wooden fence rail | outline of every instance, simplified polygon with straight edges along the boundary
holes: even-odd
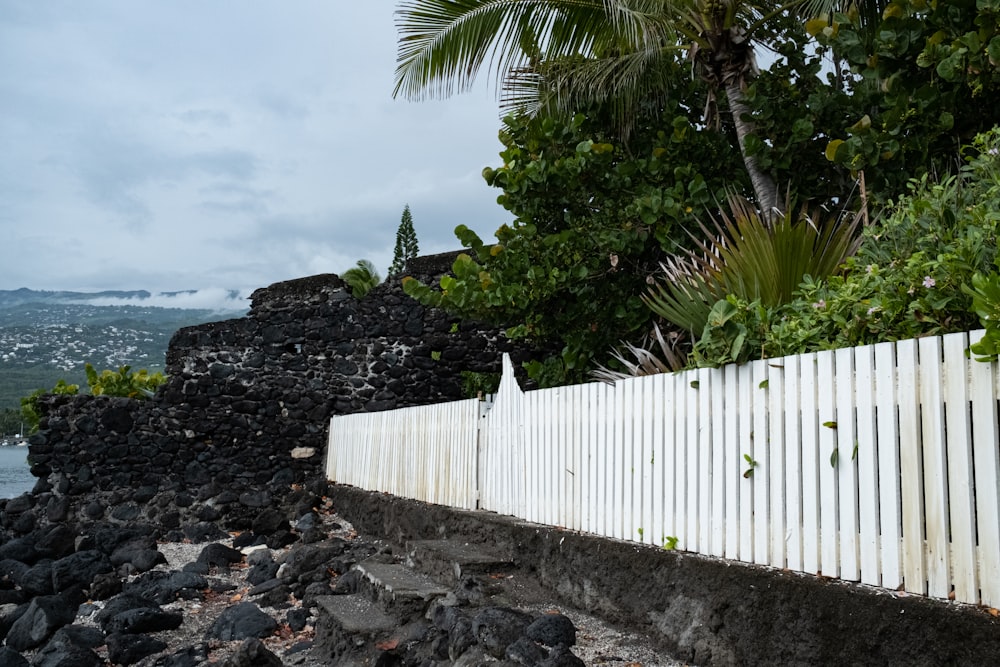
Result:
[[[998,364],[971,361],[965,352],[981,331],[764,360],[740,365],[522,393],[506,357],[501,387],[490,404],[474,400],[385,412],[336,417],[331,421],[327,470],[330,480],[434,503],[491,511],[599,535],[853,581],[943,598],[1000,607],[1000,458],[998,423]]]

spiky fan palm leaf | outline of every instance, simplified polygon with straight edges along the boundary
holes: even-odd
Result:
[[[824,218],[818,211],[764,217],[746,199],[734,195],[729,198],[730,215],[724,214],[709,227],[701,226],[706,241],[693,236],[696,249],[670,259],[662,265],[664,276],[654,284],[643,298],[653,312],[700,338],[714,304],[728,295],[735,295],[748,302],[758,300],[765,306],[774,307],[789,302],[804,276],[823,278],[833,274],[860,245],[860,213],[841,220],[837,216]]]

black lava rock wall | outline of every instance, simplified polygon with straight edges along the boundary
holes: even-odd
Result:
[[[460,323],[440,310],[425,308],[404,294],[398,281],[385,282],[362,299],[355,299],[337,275],[327,274],[277,284],[255,291],[248,317],[182,329],[172,338],[167,357],[168,382],[148,401],[103,397],[46,396],[40,431],[31,438],[29,451],[33,474],[40,478],[35,492],[45,492],[54,514],[87,520],[150,521],[168,528],[211,522],[235,531],[250,528],[263,510],[284,501],[294,502],[296,488],[325,480],[324,453],[330,416],[361,411],[375,411],[462,398],[461,371],[499,372],[502,351],[517,353],[499,330]],[[414,259],[408,273],[428,282],[448,270],[455,254]]]

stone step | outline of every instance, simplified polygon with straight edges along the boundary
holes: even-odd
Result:
[[[359,591],[397,619],[403,619],[424,613],[431,600],[445,595],[451,591],[426,575],[412,570],[403,565],[369,561],[364,561],[353,566],[362,575]]]
[[[512,558],[500,553],[486,549],[481,546],[459,543],[448,540],[420,540],[408,542],[406,550],[406,562],[407,566],[425,573],[436,579],[454,584],[467,575],[487,575],[510,571],[515,566]]]
[[[374,602],[359,594],[316,596],[317,618],[315,629],[315,643],[317,655],[322,655],[332,664],[361,664],[363,655],[371,651],[371,647],[397,629],[400,624]]]

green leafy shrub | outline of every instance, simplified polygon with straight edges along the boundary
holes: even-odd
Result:
[[[646,117],[638,118],[627,141],[622,139],[600,108],[565,120],[549,117],[508,116],[501,131],[503,167],[483,170],[487,183],[504,191],[497,200],[517,217],[496,231],[496,243],[489,245],[464,225],[455,230],[467,252],[454,262],[453,275],[442,278],[439,286],[423,285],[414,280],[403,280],[404,291],[423,303],[442,307],[462,317],[502,325],[510,338],[523,339],[553,353],[540,355],[527,364],[528,374],[542,387],[583,380],[594,364],[593,359],[620,341],[638,338],[649,325],[649,314],[641,299],[648,277],[667,254],[686,241],[685,228],[696,228],[698,216],[725,196],[725,187],[746,188],[746,177],[739,157],[720,133],[699,131],[700,109],[686,107],[676,100],[665,107],[648,109]],[[686,71],[676,73],[681,86],[697,86]]]
[[[55,386],[50,390],[39,389],[28,396],[21,398],[21,415],[29,433],[33,433],[38,430],[41,414],[40,408],[38,404],[38,399],[42,396],[47,394],[60,395],[76,395],[79,391],[79,386],[75,384],[68,384],[63,380],[59,380]]]
[[[460,373],[462,388],[462,394],[468,398],[476,398],[484,395],[496,393],[499,387],[501,379],[501,374],[497,373],[485,373],[469,371],[463,371]]]
[[[130,366],[126,365],[121,367],[116,371],[108,369],[104,370],[99,373],[89,363],[84,366],[88,383],[92,395],[96,396],[100,395],[141,399],[152,397],[156,389],[166,382],[166,377],[161,373],[150,374],[145,368],[133,373]]]
[[[1000,273],[989,276],[974,274],[971,279],[972,286],[963,286],[963,290],[972,297],[972,309],[979,317],[985,329],[985,335],[979,342],[970,346],[970,351],[981,361],[992,361],[997,359],[1000,354]]]
[[[968,163],[959,174],[935,183],[925,176],[910,183],[909,193],[888,206],[879,220],[864,230],[860,250],[845,264],[845,274],[824,281],[805,279],[792,303],[771,315],[772,323],[763,347],[767,356],[852,346],[968,330],[981,326],[973,305],[973,293],[984,286],[968,288],[975,274],[989,276],[997,271],[997,235],[1000,230],[1000,131],[996,130],[978,136],[969,150]]]
[[[706,241],[694,241],[698,249],[672,258],[663,265],[665,275],[653,285],[644,299],[651,311],[691,334],[693,344],[694,363],[715,366],[759,357],[763,348],[763,330],[769,318],[768,311],[792,300],[797,286],[806,275],[831,275],[858,247],[858,215],[842,220],[835,216],[822,217],[818,212],[795,214],[786,206],[786,214],[766,219],[744,198],[730,196],[731,214],[721,216],[712,229],[701,226]]]

